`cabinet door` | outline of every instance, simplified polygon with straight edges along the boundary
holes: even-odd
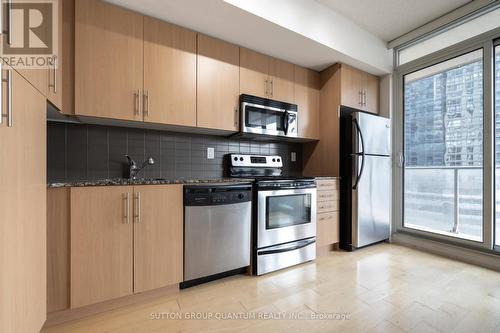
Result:
[[[295,103],[294,84],[294,74],[295,66],[292,64],[279,59],[274,58],[270,58],[269,74],[270,76],[270,98],[276,100],[291,103]]]
[[[46,318],[46,116],[46,102],[44,96],[39,92],[15,71],[4,65],[3,78],[7,76],[7,70],[11,70],[12,80],[10,86],[12,90],[12,127],[8,127],[5,118],[0,125],[0,161],[2,161],[2,170],[0,174],[0,291],[0,332],[39,332]],[[8,83],[2,83],[3,101],[2,111],[7,112],[6,97]]]
[[[238,131],[239,127],[238,111],[239,95],[239,47],[198,33],[197,79],[197,126],[199,127],[233,131]]]
[[[270,85],[268,71],[269,73],[269,57],[254,51],[240,47],[240,90],[242,94],[247,94],[264,98],[270,97]]]
[[[80,115],[127,120],[142,120],[139,104],[140,98],[138,92],[143,88],[143,16],[119,7],[97,0],[76,0],[75,19],[75,114]]]
[[[148,122],[176,125],[196,126],[196,33],[191,31],[147,16],[144,20],[144,120]]]
[[[356,69],[346,65],[341,65],[341,105],[342,105],[358,109],[362,109],[363,107],[362,93],[364,85],[364,74],[360,71]]]
[[[319,73],[299,66],[295,66],[295,103],[298,105],[299,115],[298,121],[299,137],[313,139],[319,139]]]
[[[133,250],[131,204],[133,187],[117,186],[115,187],[90,187],[72,188],[70,201],[71,219],[71,255],[71,284],[71,309],[132,294],[133,290]]]
[[[335,212],[325,213],[317,215],[317,246],[319,247],[327,245],[334,244],[339,242],[339,212],[337,211]]]
[[[134,292],[140,292],[179,283],[183,278],[183,185],[156,185],[154,186],[134,186]]]
[[[365,100],[364,110],[375,114],[379,114],[379,77],[366,73],[364,82]]]
[[[48,76],[47,99],[59,109],[62,113],[69,114],[74,114],[74,108],[73,100],[74,90],[74,35],[75,31],[74,24],[75,0],[56,0],[58,8],[58,16],[57,20],[58,28],[58,47],[55,51],[54,66],[49,69]]]

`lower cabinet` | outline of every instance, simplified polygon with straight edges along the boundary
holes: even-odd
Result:
[[[183,196],[182,185],[154,185],[150,186],[134,186],[134,209],[135,213],[134,230],[134,292],[141,292],[166,286],[181,282],[183,278]]]
[[[317,247],[321,247],[331,245],[339,242],[339,194],[338,179],[328,178],[316,180],[317,186]]]
[[[71,309],[182,282],[183,235],[183,224],[182,185],[152,185],[146,186],[88,187],[72,188],[70,197],[71,245],[70,303]]]

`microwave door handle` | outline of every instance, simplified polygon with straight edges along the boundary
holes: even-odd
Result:
[[[284,132],[285,136],[288,135],[289,123],[289,112],[285,110],[283,120],[284,118]]]

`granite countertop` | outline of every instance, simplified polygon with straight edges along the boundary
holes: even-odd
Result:
[[[73,187],[107,186],[115,186],[138,185],[157,185],[180,184],[192,185],[193,184],[210,184],[245,183],[253,182],[253,179],[228,178],[212,179],[140,179],[134,180],[119,178],[113,179],[104,179],[92,181],[68,182],[56,182],[47,184],[48,188]]]

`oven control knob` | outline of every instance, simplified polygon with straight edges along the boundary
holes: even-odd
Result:
[[[276,162],[276,159],[274,158],[273,157],[272,162]]]
[[[280,159],[277,159],[277,162],[280,162]]]
[[[244,160],[244,158],[242,157],[240,157],[240,161],[243,162]]]
[[[234,157],[234,161],[238,161],[238,157]]]
[[[240,193],[239,195],[238,193],[238,199],[241,199],[239,200],[244,199],[244,195]]]

